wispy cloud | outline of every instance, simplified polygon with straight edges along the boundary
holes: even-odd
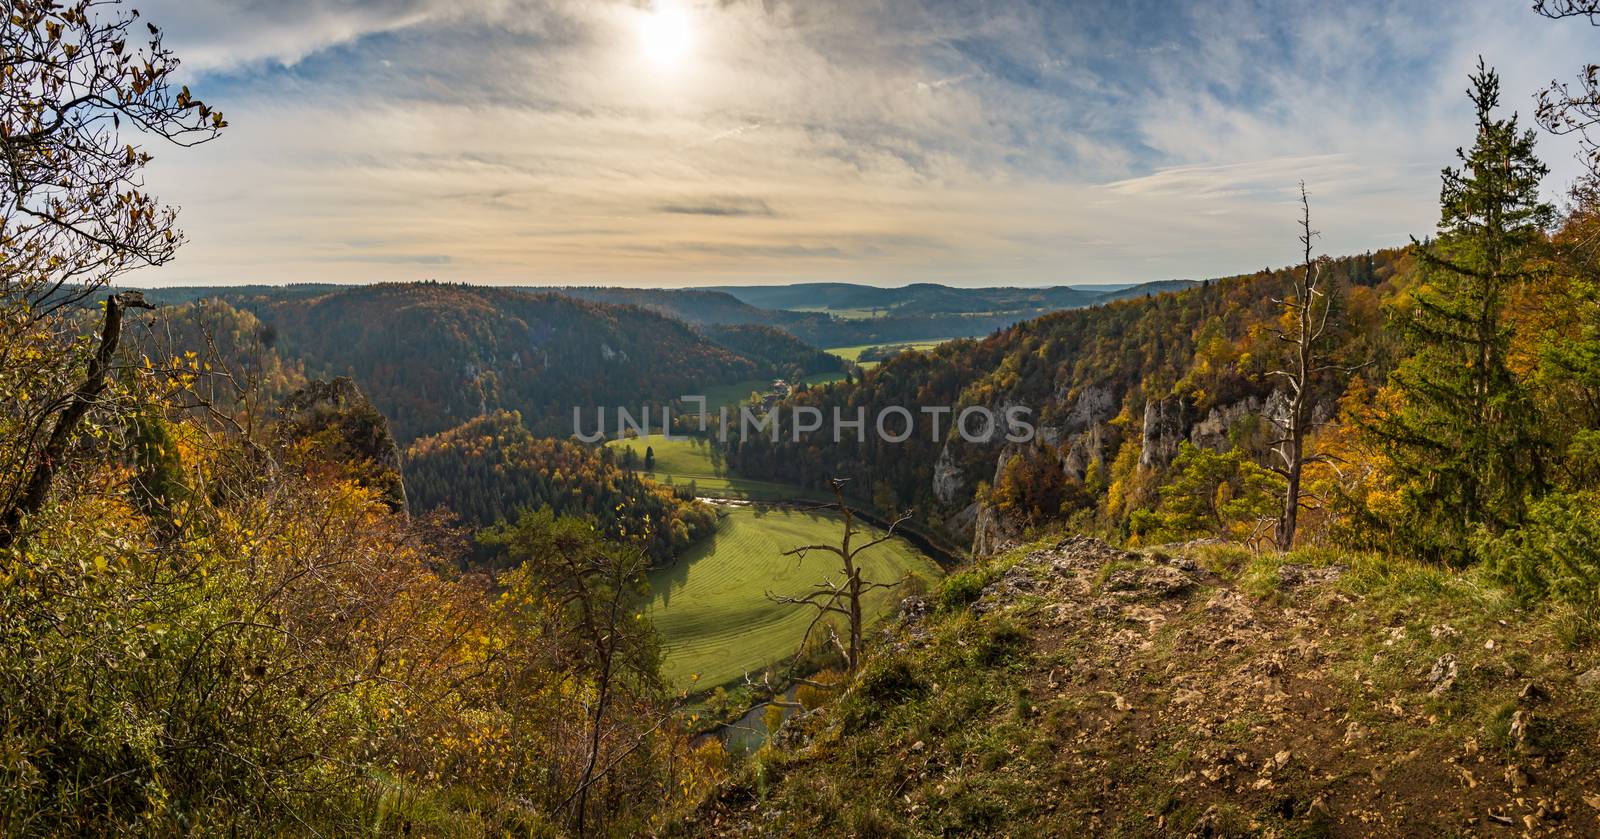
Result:
[[[666,203],[657,206],[657,211],[670,214],[724,217],[759,216],[770,217],[775,215],[770,205],[762,199],[733,196],[711,197]]]

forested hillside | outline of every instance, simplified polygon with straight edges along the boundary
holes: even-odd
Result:
[[[749,439],[729,453],[729,462],[746,475],[776,477],[820,487],[829,475],[850,475],[858,496],[888,510],[913,507],[930,519],[943,520],[971,507],[981,485],[993,482],[998,459],[1020,451],[1002,441],[1003,428],[989,442],[969,443],[952,430],[953,418],[969,406],[1028,405],[1043,445],[1019,450],[1031,457],[1038,451],[1057,465],[1048,471],[1072,478],[1075,488],[1060,488],[1085,506],[1100,504],[1113,477],[1109,473],[1126,443],[1137,466],[1147,404],[1167,405],[1189,425],[1252,403],[1259,409],[1276,386],[1269,374],[1282,360],[1272,329],[1294,268],[1216,280],[1175,293],[1136,298],[1089,309],[1060,312],[1016,325],[982,340],[952,342],[924,352],[903,352],[864,376],[854,387],[833,387],[795,396],[795,404],[815,406],[830,418],[835,407],[847,416],[864,407],[869,418],[888,405],[949,407],[935,439],[932,415],[918,413],[917,432],[903,443],[846,440],[837,446],[821,433],[799,443]],[[1394,349],[1382,336],[1382,300],[1409,281],[1413,259],[1402,249],[1332,261],[1326,268],[1342,288],[1340,354],[1380,377]],[[1329,415],[1344,386],[1325,375],[1316,394],[1324,417]],[[1211,430],[1210,440],[1226,442],[1229,430],[1224,422]],[[1075,510],[1054,505],[1045,518],[1068,518]],[[971,528],[971,513],[958,524]]]
[[[640,308],[589,303],[554,294],[531,294],[511,290],[426,283],[353,288],[311,298],[271,302],[256,314],[277,330],[279,353],[302,361],[311,375],[350,375],[389,417],[401,441],[438,432],[498,408],[517,410],[536,433],[564,436],[571,433],[574,406],[590,412],[597,406],[660,404],[716,383],[755,378],[771,372],[766,367],[707,340],[683,322]]]
[[[516,412],[496,411],[444,432],[415,441],[404,454],[404,473],[411,504],[418,511],[446,509],[477,529],[515,519],[523,512],[547,508],[559,515],[582,516],[596,523],[609,538],[638,540],[647,543],[651,559],[664,565],[685,548],[715,531],[716,513],[711,507],[644,477],[627,458],[619,458],[614,448],[583,446],[560,439],[539,438],[527,429]]]
[[[806,344],[787,332],[774,327],[755,325],[715,325],[704,327],[704,333],[713,341],[780,372],[784,377],[799,380],[809,375],[843,371],[846,366],[840,358]]]
[[[529,288],[530,292],[538,293],[553,292],[589,301],[640,306],[674,317],[694,325],[743,325],[750,324],[789,327],[818,319],[805,313],[781,311],[753,306],[717,289],[644,289],[609,287],[559,287],[555,288]]]

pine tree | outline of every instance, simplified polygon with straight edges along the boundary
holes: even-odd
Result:
[[[1532,280],[1529,266],[1555,214],[1551,206],[1540,201],[1539,183],[1548,170],[1534,155],[1535,132],[1519,130],[1516,116],[1498,120],[1492,115],[1499,102],[1499,77],[1480,60],[1469,93],[1477,113],[1477,138],[1471,150],[1456,150],[1462,166],[1443,170],[1439,237],[1418,247],[1425,281],[1394,313],[1395,324],[1413,351],[1390,378],[1395,405],[1374,427],[1400,491],[1400,517],[1395,528],[1422,556],[1457,563],[1470,559],[1468,540],[1480,527],[1496,534],[1521,522],[1528,498],[1545,488],[1545,455],[1531,398],[1507,364],[1512,334],[1505,320],[1506,299],[1515,286]]]

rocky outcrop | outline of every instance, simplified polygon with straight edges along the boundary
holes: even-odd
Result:
[[[1080,481],[1084,479],[1090,466],[1096,464],[1103,465],[1106,459],[1113,454],[1121,443],[1122,435],[1118,429],[1104,424],[1098,424],[1081,434],[1075,436],[1062,447],[1061,466],[1067,473]]]
[[[933,481],[933,491],[937,499],[944,504],[950,504],[955,501],[966,484],[961,468],[955,459],[949,440],[944,446],[934,468]]]
[[[1170,396],[1165,398],[1148,400],[1145,407],[1142,430],[1143,443],[1139,463],[1144,468],[1163,467],[1176,457],[1180,444],[1187,436],[1184,405],[1181,397]]]
[[[1231,432],[1242,423],[1259,419],[1262,428],[1272,435],[1287,420],[1289,413],[1287,397],[1280,391],[1275,390],[1265,399],[1253,396],[1225,405],[1211,408],[1204,419],[1194,424],[1189,431],[1189,439],[1195,446],[1221,452],[1232,448]]]
[[[988,504],[979,504],[974,528],[972,549],[973,556],[986,556],[1002,552],[1022,544],[1025,525]],[[1009,460],[1019,449],[1019,445],[1013,444],[1003,448],[997,458],[991,486],[998,484]]]
[[[1079,392],[1062,424],[1062,430],[1066,435],[1078,434],[1092,430],[1116,415],[1118,408],[1118,402],[1110,389],[1100,385],[1087,385]]]
[[[990,505],[977,505],[977,513],[973,531],[972,555],[980,557],[998,554],[1015,547],[1022,542],[1024,535],[1018,522],[1000,512]]]

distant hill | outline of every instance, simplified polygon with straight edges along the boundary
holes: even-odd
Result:
[[[535,433],[564,436],[572,432],[572,409],[606,406],[657,404],[711,384],[769,375],[770,367],[714,343],[682,321],[643,308],[592,303],[554,294],[534,294],[509,289],[427,283],[350,287],[313,297],[243,302],[276,330],[279,352],[302,361],[309,376],[350,375],[390,419],[397,438],[406,441],[449,428],[499,408],[518,410]]]
[[[678,318],[694,325],[739,325],[756,324],[772,326],[783,326],[808,320],[806,315],[759,308],[723,291],[694,289],[643,289],[612,287],[531,287],[523,290],[535,293],[556,293],[580,299],[603,303],[636,305]]]
[[[817,348],[984,337],[1046,313],[1187,288],[1194,283],[1173,280],[1115,289],[956,288],[926,283],[895,289],[835,283],[717,289],[513,288],[428,283],[363,286],[308,284],[153,289],[147,294],[155,303],[183,306],[211,298],[254,315],[276,339],[280,358],[303,369],[307,378],[350,375],[390,419],[401,442],[440,431],[495,408],[521,411],[528,426],[538,433],[568,434],[574,403],[589,408],[661,400],[728,381],[829,372],[837,364]],[[799,305],[840,307],[833,311],[796,311],[759,305]]]
[[[963,288],[931,283],[919,283],[893,288],[844,283],[807,283],[778,286],[727,286],[691,290],[722,292],[752,306],[767,309],[863,313],[868,315],[947,314],[992,315],[1004,313],[1042,313],[1063,309],[1080,308],[1146,294],[1177,290],[1196,284],[1186,280],[1165,280],[1122,287],[1107,288],[1058,286],[1039,288],[1000,287]]]
[[[1062,286],[1043,288],[960,288],[925,282],[894,288],[842,283],[807,283],[778,286],[741,286],[664,289],[568,287],[527,290],[558,293],[591,301],[639,305],[699,325],[761,325],[779,328],[816,347],[831,347],[986,336],[1018,322],[1055,311],[1087,307],[1124,299],[1179,290],[1198,284],[1188,280],[1166,280],[1127,286],[1077,288]]]
[[[173,305],[209,299],[239,300],[253,298],[287,299],[313,297],[349,288],[353,286],[324,283],[291,283],[282,285],[255,284],[232,286],[178,286],[143,290],[147,300],[153,303],[164,305]]]
[[[730,324],[703,326],[703,333],[718,344],[794,378],[800,378],[819,373],[842,372],[846,365],[839,357],[812,347],[780,328],[755,324]]]

